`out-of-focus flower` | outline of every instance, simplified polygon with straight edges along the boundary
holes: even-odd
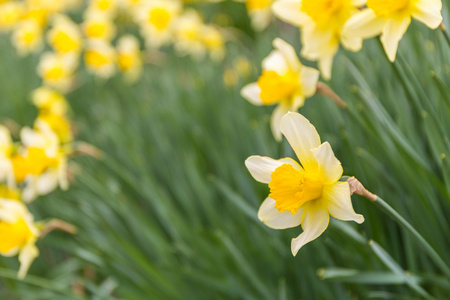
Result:
[[[141,28],[142,34],[146,41],[148,47],[153,48],[158,48],[169,42],[172,36],[172,26],[174,21],[180,13],[182,8],[181,2],[176,0],[152,0],[144,3],[143,7],[139,9],[137,18]]]
[[[33,217],[23,203],[15,199],[0,198],[0,254],[7,257],[19,255],[20,268],[18,274],[18,278],[23,279],[26,275],[30,266],[34,259],[38,256],[39,252],[35,245],[36,241],[39,236],[39,230],[35,224]]]
[[[117,2],[117,0],[91,0],[87,9],[88,12],[95,12],[104,14],[109,16],[112,17],[114,16],[118,7]]]
[[[16,200],[20,201],[21,197],[20,196],[20,192],[15,188],[11,188],[4,185],[0,184],[0,199],[9,199]]]
[[[47,35],[49,43],[55,51],[61,54],[74,53],[78,53],[81,51],[82,43],[82,39],[80,30],[78,25],[75,23],[68,17],[64,15],[58,15],[53,18],[53,27],[49,30]]]
[[[280,141],[282,137],[280,129],[280,119],[289,111],[297,111],[300,107],[304,105],[305,98],[315,95],[319,72],[315,69],[304,66],[300,63],[293,47],[281,39],[278,38],[273,41],[274,50],[262,61],[262,73],[257,82],[251,83],[243,87],[241,91],[241,95],[250,102],[255,105],[267,105],[278,104],[271,117],[271,129],[276,140]]]
[[[398,45],[402,37],[408,28],[411,21],[411,17],[423,23],[431,29],[435,29],[441,24],[442,20],[441,12],[442,6],[441,0],[367,0],[367,7],[350,18],[345,25],[344,32],[347,35],[354,38],[369,38],[381,34],[381,41],[388,57],[391,62],[395,61]]]
[[[10,29],[18,23],[23,15],[25,11],[24,3],[16,1],[10,1],[12,2],[8,2],[2,3],[0,5],[0,30],[6,30]]]
[[[39,109],[40,113],[61,115],[65,115],[67,113],[69,105],[68,105],[67,101],[63,95],[55,90],[48,87],[43,86],[38,88],[32,92],[32,101],[35,106]]]
[[[204,24],[201,30],[201,34],[202,40],[206,48],[210,55],[213,60],[219,61],[223,59],[225,55],[225,40],[222,34],[215,26]]]
[[[84,31],[85,36],[89,39],[99,39],[107,41],[111,41],[114,38],[116,30],[115,26],[111,18],[103,14],[96,12],[88,12],[85,16],[85,20],[82,26]]]
[[[359,51],[362,46],[362,39],[359,37],[350,37],[343,33],[343,27],[348,18],[359,11],[358,8],[364,5],[365,0],[281,0],[273,3],[273,10],[276,16],[282,20],[294,25],[300,27],[302,46],[301,55],[310,60],[314,61],[318,61],[319,68],[324,78],[328,80],[331,76],[333,59],[339,48],[340,42],[347,49],[353,51]]]
[[[43,45],[42,30],[41,26],[35,21],[33,19],[29,19],[20,22],[14,29],[12,37],[12,42],[20,55],[24,55],[41,50]]]
[[[8,128],[0,124],[0,182],[4,182],[6,180],[9,188],[12,188],[15,184],[14,174],[13,167],[11,159],[13,152],[14,148],[10,134]]]
[[[174,26],[174,45],[175,49],[179,55],[190,55],[197,59],[203,57],[205,54],[206,49],[204,44],[202,41],[201,31],[203,27],[203,21],[201,17],[198,12],[192,9],[186,9],[183,14],[175,21]]]
[[[87,47],[84,56],[86,66],[90,72],[96,75],[105,78],[109,78],[115,73],[116,52],[114,48],[109,44],[103,41],[99,40],[88,40]]]
[[[245,0],[246,8],[251,20],[251,24],[254,29],[260,31],[264,30],[269,25],[272,18],[272,13],[271,6],[274,1],[272,0]]]
[[[268,157],[254,156],[249,157],[245,163],[252,176],[258,181],[269,185],[270,193],[261,206],[258,212],[258,218],[269,227],[276,229],[283,229],[295,227],[301,224],[303,231],[297,238],[292,239],[291,250],[294,257],[302,246],[320,236],[329,225],[329,215],[341,220],[352,221],[360,223],[364,222],[364,217],[354,212],[351,201],[349,183],[339,181],[343,172],[341,164],[335,156],[328,142],[321,143],[320,138],[315,128],[308,120],[298,113],[288,113],[281,119],[281,130],[296,154],[301,164],[290,158],[284,158],[277,160]]]
[[[72,83],[74,73],[77,67],[78,61],[78,54],[70,54],[60,55],[56,53],[47,52],[42,55],[37,68],[37,72],[43,80],[45,84],[56,88],[62,91],[66,91]]]
[[[18,183],[23,183],[24,187],[22,197],[25,202],[30,202],[35,199],[38,195],[44,195],[54,190],[58,185],[64,190],[68,188],[67,174],[67,160],[66,155],[60,147],[60,142],[58,137],[51,129],[49,125],[45,122],[38,120],[35,123],[35,129],[24,127],[21,132],[21,138],[24,148],[12,158],[15,178]]]
[[[118,40],[117,49],[117,64],[120,71],[124,73],[125,77],[129,82],[133,82],[138,79],[141,73],[142,69],[142,61],[139,43],[138,39],[132,35],[125,35]]]
[[[251,74],[253,67],[247,57],[243,56],[240,56],[236,58],[233,64],[235,68],[241,77],[245,78],[249,76]]]

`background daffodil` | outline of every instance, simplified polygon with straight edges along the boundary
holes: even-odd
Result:
[[[258,181],[269,185],[270,193],[261,206],[258,213],[258,218],[269,227],[276,229],[284,229],[302,225],[303,231],[297,238],[292,239],[291,249],[294,257],[302,246],[320,236],[329,225],[329,215],[341,220],[352,221],[360,223],[364,222],[364,217],[354,212],[351,202],[349,183],[337,181],[342,177],[343,170],[340,162],[335,156],[328,142],[321,143],[320,138],[315,128],[306,118],[299,114],[290,112],[281,119],[281,131],[291,145],[300,161],[301,165],[289,157],[276,160],[268,157],[254,156],[249,157],[245,163],[252,176]]]
[[[273,113],[271,119],[271,127],[274,137],[279,141],[281,140],[280,121],[283,115],[290,111],[295,111],[304,105],[305,98],[313,96],[315,93],[319,75],[319,71],[301,64],[295,52],[294,48],[282,39],[278,38],[273,41],[274,50],[262,61],[262,73],[257,82],[251,83],[243,87],[241,91],[241,95],[250,102],[255,105],[267,105],[278,104]]]
[[[369,38],[381,34],[381,41],[388,57],[391,62],[395,61],[397,49],[399,42],[409,26],[411,21],[411,17],[423,23],[432,29],[435,29],[441,24],[442,20],[441,12],[442,4],[440,0],[367,0],[367,7],[350,18],[345,25],[344,30],[345,34],[354,38]]]

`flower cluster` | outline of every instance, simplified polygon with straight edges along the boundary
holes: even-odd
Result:
[[[6,256],[13,256],[18,254],[21,265],[18,276],[23,279],[33,259],[39,254],[35,244],[40,234],[40,229],[44,224],[36,225],[26,205],[34,200],[39,196],[47,194],[59,187],[65,191],[68,187],[68,156],[73,152],[73,137],[68,115],[69,106],[63,95],[49,87],[40,87],[32,93],[32,100],[39,112],[34,124],[33,128],[25,127],[20,130],[20,141],[13,142],[10,131],[6,126],[0,125],[0,254]]]

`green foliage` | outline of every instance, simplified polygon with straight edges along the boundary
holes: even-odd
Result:
[[[84,157],[74,159],[76,177],[68,192],[58,191],[34,201],[31,208],[37,220],[59,217],[79,228],[76,236],[55,231],[38,243],[41,254],[30,269],[30,275],[22,282],[15,280],[16,258],[0,258],[0,299],[384,299],[419,299],[424,296],[444,300],[450,292],[449,279],[412,237],[373,204],[357,196],[352,197],[356,212],[364,214],[366,221],[361,225],[333,221],[330,227],[321,237],[304,247],[294,259],[290,253],[290,240],[301,232],[300,228],[278,231],[267,228],[256,219],[257,208],[268,193],[267,187],[254,181],[244,166],[244,159],[255,154],[275,157],[294,156],[286,142],[279,145],[274,141],[269,128],[269,118],[272,108],[252,106],[238,95],[244,81],[232,88],[223,85],[223,64],[174,57],[169,51],[159,65],[146,65],[141,82],[128,87],[119,76],[105,82],[81,73],[78,89],[68,95],[78,133],[77,139],[93,144],[105,152],[102,160]],[[450,241],[448,235],[450,208],[450,47],[440,30],[432,31],[414,21],[400,45],[398,61],[390,65],[377,39],[366,41],[361,52],[351,53],[341,50],[335,61],[332,80],[328,83],[348,104],[348,109],[342,111],[330,100],[321,96],[311,97],[301,111],[317,128],[323,141],[328,140],[344,167],[344,174],[356,176],[368,189],[382,197],[404,217],[431,245],[446,263],[450,265]],[[39,85],[34,69],[38,57],[22,59],[16,57],[7,39],[2,35],[0,46],[2,80],[0,84],[0,116],[29,126],[37,113],[29,102],[29,92]],[[239,54],[251,54],[251,61],[258,66],[271,49],[271,40],[278,35],[298,46],[298,32],[279,24],[243,44],[229,43],[226,66]],[[247,81],[254,81],[259,73],[255,71]],[[368,239],[376,241],[369,246]]]

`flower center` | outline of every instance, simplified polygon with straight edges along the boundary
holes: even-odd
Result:
[[[267,105],[271,104],[274,102],[288,98],[290,96],[296,91],[301,88],[299,81],[299,75],[295,72],[289,71],[284,75],[279,75],[277,72],[273,71],[264,70],[259,78],[258,77],[257,83],[261,90],[260,97],[263,103]]]
[[[135,58],[134,60],[134,55],[127,53],[122,53],[124,54],[120,54],[117,60],[118,65],[121,70],[124,71],[130,70],[134,64]]]
[[[100,67],[109,63],[109,60],[102,54],[97,51],[93,50],[90,50],[86,52],[85,57],[86,64],[90,66]]]
[[[163,29],[167,28],[168,25],[170,20],[170,15],[168,11],[162,8],[156,8],[152,10],[151,11],[149,17],[149,22],[155,27],[159,30],[163,30]]]
[[[276,202],[275,206],[280,212],[289,211],[293,214],[296,214],[298,209],[306,202],[317,199],[321,197],[324,185],[319,176],[317,176],[313,173],[308,173],[303,170],[298,170],[289,164],[283,164],[274,171],[271,175],[272,180],[269,184],[270,192],[269,197],[275,200]]]
[[[271,0],[247,0],[246,3],[247,11],[255,10],[260,9],[266,8],[266,7],[270,6],[271,2]]]
[[[331,27],[333,23],[337,21],[339,26],[346,20],[350,17],[350,9],[354,8],[351,4],[349,0],[304,0],[302,2],[301,11],[307,14],[317,25]]]
[[[410,0],[367,0],[367,7],[373,10],[375,14],[379,17],[388,17],[392,14],[396,12],[400,11],[408,7]]]
[[[54,36],[53,43],[54,46],[58,52],[65,53],[78,49],[78,43],[71,37],[66,33],[61,31],[60,31]]]
[[[49,167],[53,167],[57,165],[57,159],[48,157],[43,149],[34,147],[30,147],[28,150],[28,154],[26,157],[19,155],[14,156],[12,160],[14,172],[15,177],[17,182],[23,182],[28,174],[37,175],[41,174]]]
[[[28,226],[24,220],[20,218],[16,223],[12,224],[2,221],[0,221],[0,237],[1,235],[0,244],[0,253],[7,253],[13,249],[17,247],[22,247],[26,244],[27,240],[33,236]]]
[[[95,23],[88,26],[87,25],[86,32],[87,36],[93,38],[99,38],[104,36],[106,31],[106,27],[104,24],[96,23]]]
[[[44,75],[44,78],[48,80],[56,80],[62,78],[64,74],[63,68],[61,65],[57,65],[47,70]]]

